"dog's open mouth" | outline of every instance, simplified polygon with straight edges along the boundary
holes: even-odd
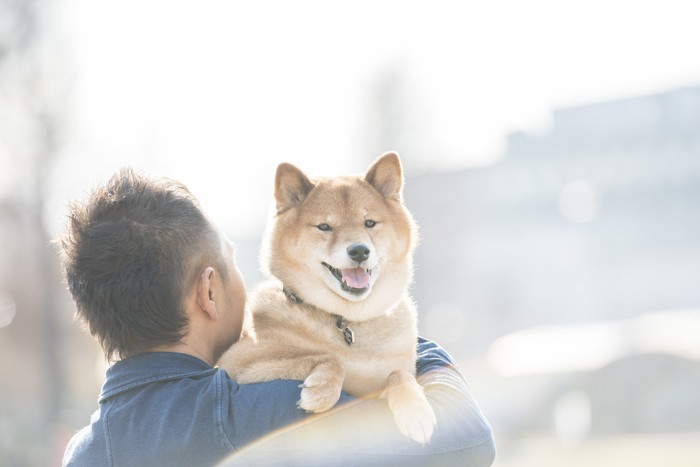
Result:
[[[339,282],[342,289],[354,294],[361,294],[367,291],[370,286],[370,280],[372,273],[372,269],[358,268],[353,268],[341,269],[335,268],[323,261],[323,264]]]

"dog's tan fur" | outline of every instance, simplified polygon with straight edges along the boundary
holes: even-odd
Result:
[[[417,228],[402,200],[403,174],[398,155],[388,152],[376,160],[364,176],[347,176],[312,180],[290,163],[278,166],[275,183],[276,215],[268,231],[263,258],[273,279],[256,288],[249,296],[246,321],[241,339],[218,362],[236,380],[245,383],[283,379],[304,380],[299,407],[310,412],[326,411],[337,402],[341,389],[358,397],[384,396],[402,433],[421,444],[430,441],[436,419],[415,377],[417,327],[415,307],[407,291],[413,272],[412,254],[417,242]],[[356,271],[358,266],[371,271],[367,287],[348,290],[326,265]],[[359,242],[369,248],[368,257],[359,263],[350,258],[348,247]],[[355,341],[349,345],[337,325],[340,316],[354,333]]]

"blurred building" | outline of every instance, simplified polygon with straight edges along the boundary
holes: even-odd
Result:
[[[506,154],[496,165],[445,173],[423,173],[407,180],[405,201],[421,226],[422,242],[417,251],[414,295],[419,305],[422,333],[446,340],[455,353],[467,356],[481,354],[495,338],[513,330],[533,325],[624,318],[655,310],[700,306],[700,87],[689,87],[661,94],[613,101],[554,111],[552,128],[543,134],[509,134]]]

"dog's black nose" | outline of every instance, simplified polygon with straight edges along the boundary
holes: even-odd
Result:
[[[370,249],[366,244],[362,243],[353,243],[347,248],[347,252],[351,259],[359,263],[366,261],[370,254]]]

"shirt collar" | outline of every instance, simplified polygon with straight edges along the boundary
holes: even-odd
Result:
[[[113,364],[106,372],[106,378],[98,402],[102,402],[121,393],[155,382],[202,376],[216,373],[218,369],[195,357],[186,354],[171,352],[151,352],[124,359]]]

